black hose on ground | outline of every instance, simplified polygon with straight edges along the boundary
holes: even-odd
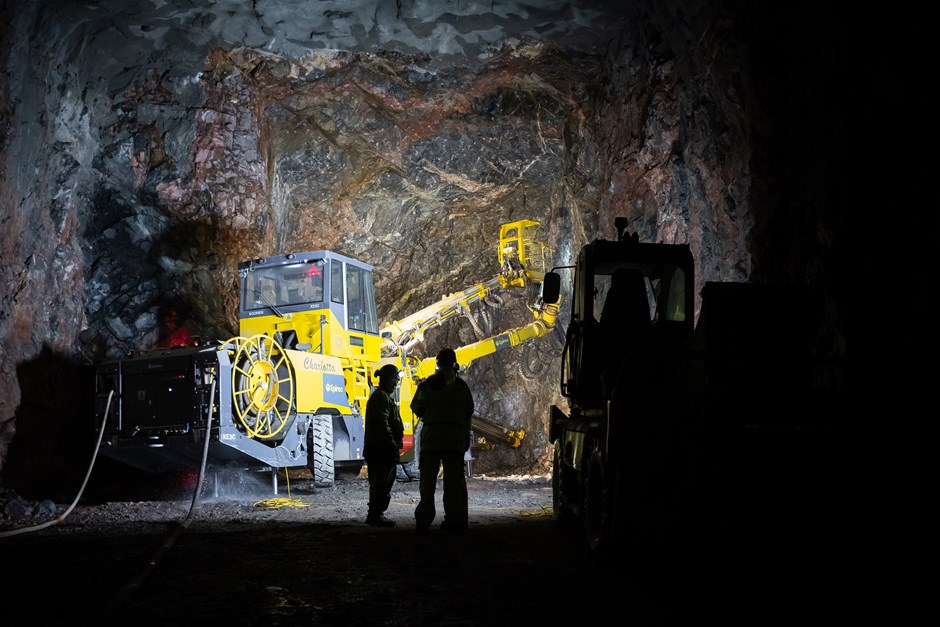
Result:
[[[104,431],[105,424],[109,414],[110,406],[114,393],[113,389],[109,394],[104,413],[104,417],[100,426],[98,439],[96,443],[91,461],[82,484],[75,498],[68,508],[63,513],[52,520],[35,526],[19,528],[0,533],[0,537],[7,537],[43,529],[61,523],[71,512],[79,501],[84,491],[93,469],[97,456]]]
[[[173,524],[165,539],[143,569],[114,596],[104,607],[98,617],[102,619],[110,617],[132,593],[139,589],[156,567],[159,561],[189,526],[196,508],[204,480],[211,430],[212,411],[216,381],[213,380],[209,397],[209,413],[206,428],[203,455],[197,483],[189,511],[185,519],[180,523]]]

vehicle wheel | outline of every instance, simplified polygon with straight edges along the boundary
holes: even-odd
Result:
[[[314,479],[314,486],[319,487],[330,487],[334,485],[335,481],[332,416],[314,416],[313,427],[308,433],[308,464]]]
[[[608,495],[604,464],[600,451],[594,449],[588,463],[588,473],[587,486],[585,491],[584,518],[585,539],[588,549],[596,556],[603,555],[609,542],[610,530]]]
[[[564,470],[561,441],[557,440],[554,445],[552,477],[553,511],[553,516],[556,521],[562,528],[569,529],[573,529],[576,525],[576,518],[572,512],[564,505],[561,498]]]

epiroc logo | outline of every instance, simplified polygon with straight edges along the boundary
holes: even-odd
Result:
[[[349,404],[345,389],[345,381],[342,375],[323,374],[323,393],[324,401],[335,405],[348,407]]]

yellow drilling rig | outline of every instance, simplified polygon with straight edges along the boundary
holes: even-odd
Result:
[[[239,263],[239,335],[223,341],[139,352],[124,359],[102,363],[96,367],[96,411],[101,454],[149,472],[193,471],[210,459],[213,463],[277,469],[308,466],[318,487],[333,485],[337,470],[361,470],[365,407],[380,368],[390,362],[403,372],[398,393],[405,432],[401,463],[413,462],[415,454],[415,420],[409,404],[419,382],[434,372],[434,358],[420,359],[411,352],[430,329],[466,313],[497,289],[532,288],[531,323],[455,349],[463,367],[482,357],[541,337],[553,331],[560,303],[543,301],[540,292],[552,266],[553,249],[529,236],[539,222],[522,220],[501,225],[498,249],[499,272],[495,277],[444,297],[408,317],[384,324],[378,321],[371,265],[328,250],[263,257]],[[525,430],[508,429],[476,417],[473,426],[482,439],[519,447]],[[278,473],[273,472],[275,493]]]

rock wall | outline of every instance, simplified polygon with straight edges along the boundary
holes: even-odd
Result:
[[[777,46],[808,34],[797,18],[707,1],[626,3],[585,41],[507,35],[473,58],[408,48],[265,47],[263,16],[230,29],[215,28],[220,18],[183,10],[148,24],[130,8],[105,16],[76,4],[57,10],[20,2],[8,5],[0,56],[8,72],[0,76],[0,195],[2,223],[0,326],[0,466],[11,483],[54,476],[87,449],[92,413],[90,365],[129,350],[158,346],[179,330],[217,340],[236,333],[236,263],[258,255],[329,248],[374,264],[380,318],[396,319],[495,273],[497,228],[504,221],[526,218],[541,221],[540,233],[556,250],[556,264],[570,263],[579,246],[597,236],[612,237],[614,217],[625,214],[643,239],[691,243],[703,280],[791,280],[836,284],[832,260],[840,241],[840,208],[807,188],[825,185],[833,137],[820,137],[825,109],[803,124],[816,79],[829,79],[832,66],[807,70],[811,85],[803,86],[794,77],[818,51],[813,39],[781,56]],[[559,337],[479,360],[468,375],[483,419],[528,431],[523,448],[498,450],[478,461],[477,469],[546,469],[550,464],[546,428],[549,404],[557,403]],[[426,355],[527,321],[524,295],[506,292],[500,308],[486,307],[427,336]],[[844,352],[839,302],[833,297],[831,326],[819,349],[838,357]],[[784,40],[767,39],[779,18],[791,18]],[[802,89],[796,92],[774,79],[783,75]],[[51,453],[35,455],[40,441]]]

